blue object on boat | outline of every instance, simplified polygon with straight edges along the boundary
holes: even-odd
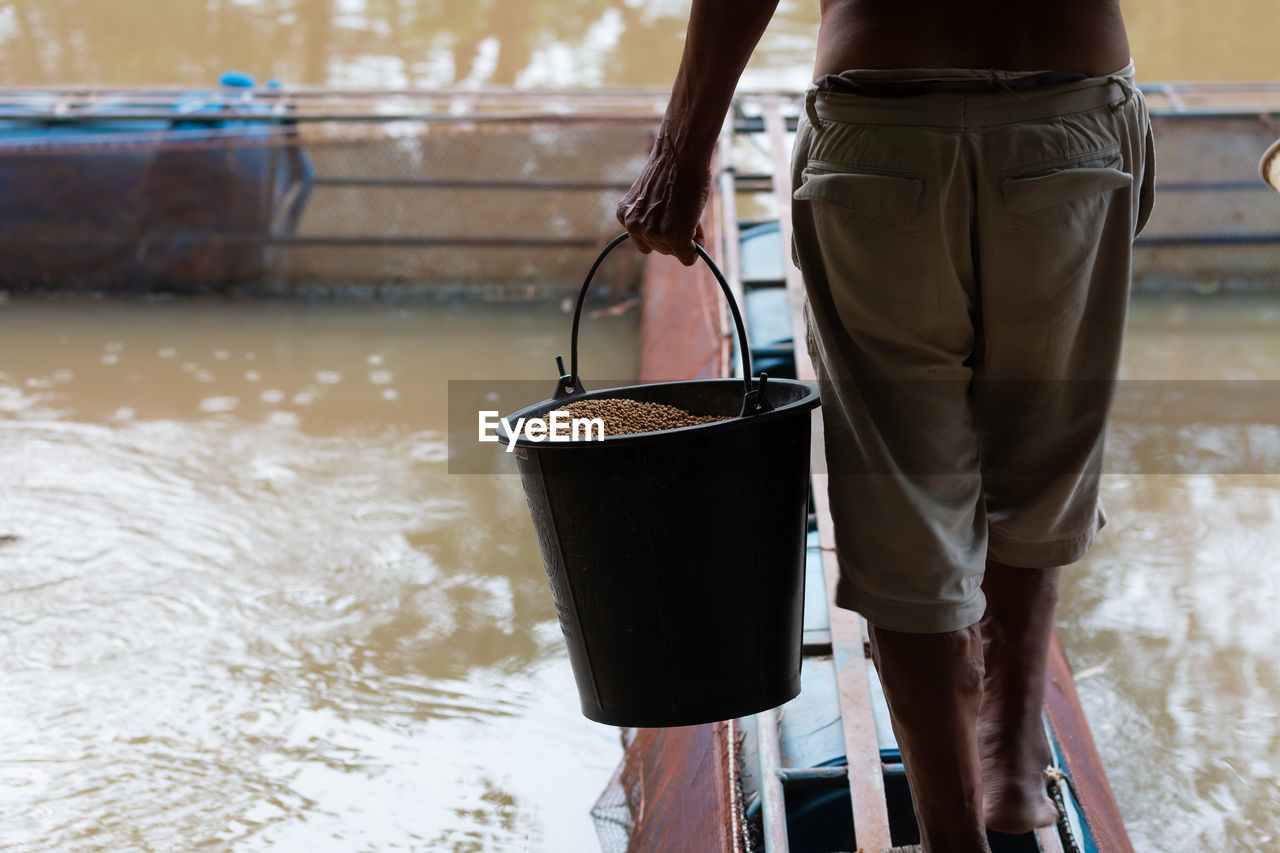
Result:
[[[785,287],[774,286],[753,288],[745,293],[746,320],[754,352],[774,351],[781,347],[790,349],[793,343],[789,302]]]
[[[776,221],[762,224],[743,229],[740,233],[740,254],[743,283],[747,285],[762,282],[773,282],[780,283],[785,280],[786,270],[785,266],[790,253],[783,250],[779,226]]]
[[[796,371],[792,335],[790,326],[791,320],[785,286],[765,286],[746,291],[744,297],[746,321],[752,342],[752,357],[759,370],[777,378],[796,378]]]
[[[779,378],[796,378],[793,337],[790,310],[785,283],[785,262],[777,222],[772,222],[743,229],[740,233],[740,254],[744,289],[744,311],[752,345],[752,356],[760,371]]]
[[[254,88],[256,85],[256,78],[251,74],[235,70],[228,70],[222,74],[219,80],[219,85],[224,87],[235,88]]]

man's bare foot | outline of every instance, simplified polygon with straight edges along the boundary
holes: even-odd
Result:
[[[1042,732],[1012,736],[996,722],[988,722],[984,713],[979,724],[982,757],[984,818],[987,829],[1008,834],[1022,834],[1057,822],[1059,815],[1055,805],[1046,794],[1043,773],[1049,762],[1049,752]],[[983,712],[988,710],[984,703]]]
[[[982,761],[984,817],[987,828],[1001,833],[1020,834],[1055,823],[1059,817],[1056,807],[1045,793],[1043,770],[1050,764],[1050,753],[1038,715],[1018,714],[1012,719],[1001,711],[1008,707],[1007,687],[1000,676],[1010,665],[1007,659],[1009,650],[1000,640],[992,626],[984,625],[984,647],[985,666],[983,696],[978,722],[979,740]]]
[[[1008,834],[1024,834],[1039,827],[1053,825],[1059,818],[1056,806],[1045,793],[1043,769],[1048,763],[1023,756],[1022,760],[1008,761],[1009,756],[1020,748],[1011,744],[996,745],[995,738],[989,736],[987,726],[981,723],[983,754],[984,819],[987,829]],[[1013,765],[1022,765],[1016,769]]]
[[[1055,805],[1043,792],[1043,787],[1032,790],[1020,785],[992,786],[984,782],[984,813],[987,829],[997,832],[1016,835],[1030,832],[1037,828],[1054,825],[1058,820],[1059,814]]]
[[[989,604],[981,624],[984,653],[984,684],[978,723],[979,741],[982,763],[984,816],[987,829],[1003,833],[1022,834],[1058,821],[1057,806],[1046,796],[1043,772],[1052,759],[1041,721],[1047,649],[1056,597],[1057,570],[1012,568],[989,561],[983,587]]]

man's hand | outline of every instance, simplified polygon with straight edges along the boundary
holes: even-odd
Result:
[[[702,243],[703,235],[700,219],[710,193],[711,178],[709,165],[690,157],[681,157],[666,135],[661,133],[639,177],[617,205],[617,217],[642,253],[647,254],[652,251],[675,256],[685,267],[694,264],[698,258],[693,243]]]
[[[655,147],[638,179],[619,203],[616,216],[643,253],[657,252],[673,255],[688,267],[698,259],[693,243],[704,240],[699,221],[710,194],[711,181],[710,164],[738,79],[780,0],[693,0],[684,51]]]

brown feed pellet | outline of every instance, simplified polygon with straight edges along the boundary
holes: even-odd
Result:
[[[658,431],[705,424],[730,419],[724,416],[704,415],[695,415],[676,407],[660,403],[642,402],[624,398],[609,398],[577,401],[567,404],[559,409],[573,418],[600,418],[604,424],[604,433],[606,437]]]

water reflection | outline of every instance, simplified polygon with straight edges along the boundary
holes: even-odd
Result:
[[[567,319],[557,308],[417,309],[195,304],[162,305],[11,304],[0,310],[0,644],[7,662],[0,708],[0,782],[10,792],[0,810],[0,836],[19,849],[73,851],[214,846],[326,850],[381,849],[585,849],[594,839],[586,812],[617,760],[616,733],[582,719],[516,477],[450,477],[443,443],[445,378],[544,374],[527,357],[562,346]],[[634,318],[601,319],[591,358],[624,376],[634,371]],[[264,404],[251,391],[264,383],[289,395]],[[395,376],[392,383],[368,381],[374,361]],[[236,399],[238,406],[210,411],[209,399]],[[393,384],[401,396],[389,402],[379,392]],[[438,380],[419,368],[440,365]],[[245,379],[248,363],[261,382]]]
[[[1141,428],[1119,423],[1120,440],[1112,453],[1129,472],[1104,476],[1103,498],[1112,520],[1085,562],[1066,571],[1058,628],[1080,675],[1077,683],[1103,759],[1137,849],[1180,853],[1203,850],[1270,851],[1280,836],[1280,776],[1280,674],[1275,653],[1280,637],[1274,614],[1280,606],[1280,576],[1274,568],[1280,519],[1280,480],[1275,463],[1276,436],[1273,424],[1184,424],[1177,430],[1163,429],[1155,417]],[[1274,297],[1197,299],[1149,297],[1135,301],[1126,343],[1124,371],[1127,378],[1170,380],[1274,380],[1280,377],[1280,341]],[[1242,459],[1246,473],[1196,473]],[[1253,455],[1240,441],[1253,436]],[[1166,472],[1140,476],[1134,470]]]
[[[678,62],[685,11],[677,4],[633,4],[611,0],[587,0],[570,4],[532,0],[485,0],[472,4],[384,0],[269,0],[249,3],[191,2],[154,6],[126,2],[109,6],[84,0],[56,0],[46,3],[9,0],[5,71],[8,82],[40,84],[90,81],[101,84],[176,82],[207,85],[230,66],[300,84],[399,86],[484,85],[588,85],[647,82],[655,62],[667,68]],[[147,51],[136,50],[140,39],[147,43]]]
[[[586,812],[617,760],[614,731],[583,721],[516,478],[449,475],[444,444],[446,378],[547,376],[549,364],[531,356],[564,348],[566,318],[557,308],[184,303],[13,303],[0,307],[0,643],[7,664],[0,699],[0,837],[19,850],[181,849],[200,842],[238,848],[578,850],[594,843]],[[1129,435],[1157,437],[1157,443],[1117,442],[1111,452],[1130,467],[1103,479],[1111,523],[1086,562],[1066,572],[1060,626],[1099,746],[1138,849],[1177,852],[1208,849],[1270,850],[1280,832],[1280,668],[1276,664],[1280,578],[1272,566],[1280,522],[1280,478],[1272,468],[1208,476],[1192,468],[1156,475],[1168,450],[1238,449],[1239,436],[1188,425],[1180,434],[1132,420]],[[1275,298],[1137,299],[1124,354],[1128,380],[1276,380],[1280,358]],[[583,342],[599,375],[634,371],[633,317],[594,317]],[[1275,445],[1274,431],[1257,435],[1258,449]]]
[[[376,86],[518,85],[523,86],[669,86],[680,58],[689,4],[670,0],[479,0],[471,4],[440,0],[208,0],[160,4],[123,0],[107,4],[85,0],[8,0],[0,5],[0,70],[7,85],[82,84],[116,85],[145,84],[210,85],[229,67],[294,84]],[[1260,57],[1270,55],[1280,33],[1271,0],[1233,0],[1211,5],[1178,3],[1173,0],[1122,0],[1134,54],[1145,80],[1266,79],[1280,70],[1260,64]],[[784,0],[744,79],[748,85],[798,88],[808,81],[818,20],[818,0]]]

